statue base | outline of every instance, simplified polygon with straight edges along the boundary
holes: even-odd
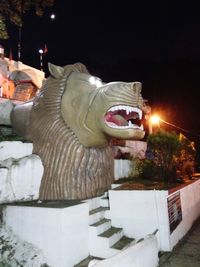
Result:
[[[64,201],[62,202],[44,202],[40,203],[36,202],[28,202],[8,205],[4,207],[3,216],[5,225],[11,228],[15,234],[21,239],[27,242],[31,243],[42,251],[46,260],[46,263],[50,266],[58,267],[63,266],[73,266],[84,258],[88,256],[88,249],[89,245],[88,234],[88,228],[89,208],[88,203],[83,203],[79,201]]]

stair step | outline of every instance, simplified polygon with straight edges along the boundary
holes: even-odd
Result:
[[[90,256],[89,256],[83,260],[79,263],[73,266],[76,267],[88,267],[88,265],[90,261],[95,259],[98,260],[103,260],[103,258],[96,257]]]
[[[120,251],[119,250],[111,248],[111,247],[121,239],[124,234],[122,228],[118,228],[110,226],[110,225],[106,225],[107,228],[109,226],[109,228],[103,230],[101,226],[100,232],[99,234],[95,234],[94,230],[95,229],[90,229],[89,242],[89,247],[90,255],[97,257],[106,258],[110,257],[118,253]],[[107,223],[106,223],[102,225],[109,224]]]
[[[137,243],[141,242],[145,239],[144,238],[140,238],[142,239],[137,240]]]
[[[121,250],[131,243],[131,242],[135,240],[134,238],[130,238],[125,236],[123,236],[119,241],[114,244],[111,248]]]
[[[123,230],[122,228],[110,227],[112,228],[110,228],[104,232],[97,236],[104,237],[108,238],[117,233]]]
[[[107,196],[100,198],[104,200],[109,200],[109,197]]]
[[[91,210],[90,209],[89,215],[92,215],[99,212],[109,210],[109,208],[107,207],[98,207],[98,208]]]
[[[109,219],[106,214],[110,209],[107,207],[100,207],[102,206],[99,207],[95,209],[90,210],[89,215],[89,225],[91,225],[101,220],[105,217],[107,218],[105,219]]]
[[[106,197],[106,196],[104,193],[103,195],[89,199],[82,200],[84,201],[82,202],[88,203],[89,207],[89,210],[91,210],[95,209],[99,207],[103,207],[105,206],[101,204],[107,203],[105,202],[105,198],[102,202],[102,198]]]
[[[96,237],[100,234],[104,232],[110,228],[111,226],[111,220],[109,219],[103,218],[99,218],[98,220],[91,222],[93,223],[89,225],[89,233],[90,237],[96,238],[95,237],[96,235]]]
[[[111,210],[107,207],[101,207],[101,206],[95,209],[91,210],[90,209],[89,216],[90,214],[89,219],[89,225],[93,224],[103,219],[104,218],[109,219],[109,215],[107,213]]]
[[[89,226],[97,227],[107,222],[110,222],[110,219],[103,218],[103,219]]]
[[[109,198],[107,197],[102,197],[100,200],[100,206],[105,207],[109,207]]]

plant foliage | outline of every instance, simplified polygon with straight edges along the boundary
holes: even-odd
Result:
[[[159,180],[164,182],[177,180],[177,171],[179,171],[179,176],[182,176],[186,174],[190,174],[195,170],[191,168],[192,164],[191,161],[194,162],[195,152],[194,143],[190,141],[185,137],[181,134],[179,135],[173,132],[168,132],[161,130],[148,136],[147,143],[148,148],[147,151],[147,158],[138,164],[142,178]]]
[[[0,15],[0,38],[3,39],[8,39],[8,35],[6,26],[4,18]]]
[[[5,26],[5,21],[10,22],[19,27],[21,27],[23,23],[23,15],[31,10],[35,9],[35,13],[37,16],[41,16],[44,14],[44,10],[49,7],[53,6],[55,0],[1,0],[0,3],[1,16],[0,17],[0,38],[3,39],[8,36],[7,30]]]

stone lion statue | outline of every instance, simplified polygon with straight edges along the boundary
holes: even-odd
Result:
[[[46,80],[39,94],[31,101],[16,106],[11,113],[11,117],[13,128],[17,133],[25,136],[28,140],[33,142],[34,149],[34,153],[41,157],[44,167],[44,172],[40,188],[40,200],[61,200],[84,199],[97,196],[109,189],[114,178],[114,164],[112,148],[109,144],[112,138],[131,139],[142,139],[145,135],[141,122],[144,103],[141,93],[141,83],[137,82],[130,83],[120,82],[103,83],[100,79],[89,74],[84,64],[78,63],[61,67],[49,63],[49,70],[51,75]]]

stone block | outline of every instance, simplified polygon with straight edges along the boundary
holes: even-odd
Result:
[[[5,100],[0,102],[0,124],[7,125],[11,125],[10,115],[12,110],[14,106],[12,102],[9,100]]]
[[[18,160],[14,159],[9,159],[1,163],[0,174],[0,203],[5,203],[9,202],[22,201],[35,200],[39,198],[39,190],[42,177],[43,173],[43,166],[39,156],[35,155],[30,155],[32,156],[25,157]]]
[[[24,143],[20,141],[2,141],[4,142],[0,142],[0,161],[2,161],[6,160],[10,158],[14,158],[17,159],[28,156],[32,154],[33,146],[33,144],[31,143]]]

